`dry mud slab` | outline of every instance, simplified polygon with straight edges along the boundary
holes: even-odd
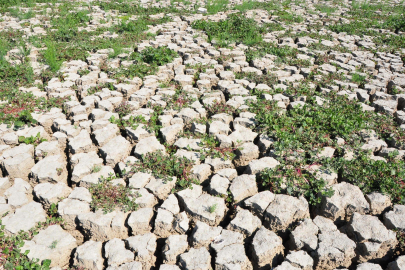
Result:
[[[0,4],[0,177],[0,269],[11,269],[63,269],[260,270],[325,269],[390,270],[405,269],[405,161],[405,6],[401,1],[322,1],[308,0],[286,1],[126,1],[24,1],[18,3],[2,0]]]

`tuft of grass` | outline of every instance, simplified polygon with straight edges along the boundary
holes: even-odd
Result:
[[[287,57],[294,57],[298,54],[298,50],[297,49],[286,46],[282,47],[277,46],[277,44],[262,42],[255,47],[249,48],[246,52],[246,61],[250,62],[251,61],[257,58],[259,58],[263,57],[268,54],[274,55],[281,59],[279,60],[285,61]]]
[[[57,245],[58,241],[56,240],[54,241],[53,241],[49,247],[51,249],[55,249]]]
[[[366,80],[366,76],[361,75],[357,73],[353,73],[355,74],[352,74],[352,82],[353,82],[359,85],[360,86],[364,86],[365,80]]]
[[[214,213],[217,209],[217,204],[214,204],[208,208],[209,213]]]
[[[43,54],[43,57],[46,64],[49,65],[50,70],[53,72],[55,72],[59,70],[61,66],[63,61],[59,60],[57,54],[56,43],[51,42],[47,42],[46,44],[47,48]]]
[[[92,169],[91,168],[91,173],[96,173],[100,171],[101,170],[101,166],[99,165],[94,165]]]
[[[205,6],[207,10],[208,14],[215,14],[221,11],[222,11],[226,10],[228,3],[229,5],[229,0],[208,0],[206,6]]]
[[[256,1],[246,0],[247,1],[243,1],[243,3],[234,7],[235,10],[240,10],[238,11],[244,12],[248,10],[257,9],[263,9],[269,11],[277,10],[281,8],[281,7],[278,1],[272,1],[260,2]]]
[[[327,5],[323,5],[319,4],[320,5],[315,5],[316,9],[323,13],[327,13],[329,16],[332,12],[333,13],[338,9],[335,7]]]
[[[242,43],[246,45],[253,45],[258,43],[262,41],[262,35],[266,30],[265,28],[258,26],[256,22],[252,19],[246,17],[239,13],[229,15],[227,19],[216,22],[201,20],[194,21],[192,25],[193,28],[205,31],[208,37],[209,42],[215,39],[219,44],[221,46],[225,46],[230,43],[235,42]]]

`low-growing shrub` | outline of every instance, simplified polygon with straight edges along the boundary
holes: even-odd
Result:
[[[153,65],[161,66],[171,62],[175,59],[174,58],[178,57],[178,54],[174,51],[166,47],[158,47],[156,48],[152,47],[148,47],[146,48],[140,52],[136,52],[131,55],[131,59],[132,59],[144,62],[148,64]]]
[[[134,201],[140,196],[139,193],[132,189],[121,185],[113,185],[111,181],[115,179],[115,175],[111,175],[106,178],[102,177],[99,183],[92,185],[89,189],[92,196],[92,201],[90,206],[93,211],[97,211],[99,209],[103,210],[104,213],[108,213],[118,209],[124,212],[132,211],[136,211],[138,208],[138,204]]]
[[[134,164],[131,169],[131,173],[141,172],[145,172],[150,173],[154,176],[165,180],[166,181],[173,181],[172,177],[176,177],[176,185],[173,191],[178,191],[187,188],[191,187],[191,184],[198,184],[198,181],[191,176],[190,173],[191,169],[194,164],[194,162],[184,157],[178,157],[173,154],[170,155],[162,153],[162,151],[156,151],[156,152],[145,154],[147,155],[142,156],[142,160]]]

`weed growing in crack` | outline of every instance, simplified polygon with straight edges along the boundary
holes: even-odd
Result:
[[[259,179],[263,187],[275,193],[285,193],[289,195],[298,197],[303,196],[307,199],[310,204],[315,205],[321,203],[321,196],[319,195],[330,197],[334,194],[333,190],[325,185],[328,184],[322,179],[318,179],[310,172],[304,168],[302,163],[295,161],[278,159],[283,163],[272,169],[267,169],[261,172]]]
[[[22,252],[21,249],[24,245],[24,240],[31,240],[34,235],[38,233],[37,231],[31,230],[27,232],[20,231],[18,234],[10,236],[6,236],[5,231],[5,226],[1,224],[1,219],[0,222],[0,265],[3,265],[5,270],[20,269],[45,270],[49,270],[51,262],[50,260],[44,260],[41,265],[38,260],[30,260],[27,255],[30,251]]]
[[[358,151],[353,159],[349,160],[341,157],[325,161],[325,164],[327,164],[340,174],[342,179],[357,186],[366,194],[376,191],[381,192],[390,196],[393,202],[403,204],[405,201],[405,185],[404,181],[405,177],[405,161],[395,158],[395,154],[391,154],[388,158],[387,162],[380,160],[372,160],[369,153],[362,151]]]
[[[223,104],[217,100],[215,100],[212,105],[205,106],[209,116],[211,116],[217,114],[224,113],[228,114],[232,116],[233,114],[237,112],[237,110],[236,108],[232,106],[227,104]]]
[[[136,211],[138,208],[138,204],[135,202],[136,198],[140,197],[140,194],[132,189],[124,186],[120,184],[114,185],[111,181],[117,178],[113,175],[106,178],[102,177],[101,178],[98,184],[93,184],[89,189],[92,196],[92,201],[90,206],[93,211],[97,211],[99,209],[103,210],[104,213],[108,213],[118,209],[124,212],[132,211]]]
[[[40,222],[34,227],[28,231],[21,231],[16,234],[9,236],[6,235],[5,227],[0,218],[0,264],[7,270],[21,269],[24,270],[49,270],[51,262],[50,260],[45,260],[40,263],[38,259],[29,260],[28,256],[29,250],[22,252],[21,249],[24,245],[24,241],[29,241],[42,230],[43,230],[52,225],[60,224],[63,228],[63,219],[57,214],[57,204],[52,203],[47,212],[46,222]],[[56,248],[57,242],[56,243],[52,243],[50,247]]]
[[[37,136],[32,136],[28,137],[20,136],[18,139],[19,143],[31,144],[35,146],[33,147],[39,146],[37,145],[47,140],[41,137],[39,132],[35,135]]]
[[[201,20],[194,21],[192,24],[193,28],[205,31],[208,36],[209,43],[214,39],[218,41],[221,46],[225,46],[230,43],[235,42],[240,42],[246,45],[253,45],[258,43],[262,41],[262,34],[267,30],[257,25],[257,23],[253,19],[247,18],[241,14],[231,14],[227,19],[216,22]]]
[[[184,157],[179,157],[173,154],[165,154],[161,151],[157,151],[142,156],[142,160],[135,163],[131,169],[131,173],[142,172],[151,173],[155,177],[163,179],[166,181],[173,181],[173,177],[176,177],[176,185],[173,191],[177,191],[191,187],[191,184],[198,184],[198,181],[191,176],[191,169],[194,164],[194,162]]]
[[[170,96],[166,95],[164,96],[162,100],[166,102],[167,104],[165,108],[167,110],[173,110],[180,111],[180,110],[189,106],[194,102],[196,101],[196,98],[192,97],[184,91],[182,89],[176,88],[175,94]]]
[[[118,113],[120,118],[121,118],[131,113],[131,107],[128,103],[124,101],[125,102],[121,102],[114,110],[114,112]]]
[[[277,84],[278,82],[278,78],[273,74],[268,74],[256,75],[258,74],[252,72],[250,73],[246,73],[243,72],[236,74],[236,79],[246,79],[257,84],[265,84],[271,87],[273,85]]]
[[[354,73],[352,76],[352,82],[356,83],[357,84],[361,87],[364,86],[365,80],[366,80],[366,76],[361,75],[357,73]]]
[[[178,56],[177,52],[174,51],[166,47],[158,47],[156,48],[152,47],[148,47],[146,48],[140,52],[136,52],[132,53],[130,57],[131,59],[140,61],[144,62],[148,64],[161,66],[171,62]]]

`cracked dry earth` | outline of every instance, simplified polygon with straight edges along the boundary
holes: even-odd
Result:
[[[108,1],[35,3],[26,0],[16,8],[7,1],[1,3],[1,74],[0,177],[0,264],[3,269],[159,269],[163,270],[334,269],[405,269],[405,208],[404,204],[405,142],[404,6],[400,1],[380,1],[370,2],[305,0],[282,2],[197,2]],[[76,25],[63,28],[69,21],[58,21],[70,15]]]

